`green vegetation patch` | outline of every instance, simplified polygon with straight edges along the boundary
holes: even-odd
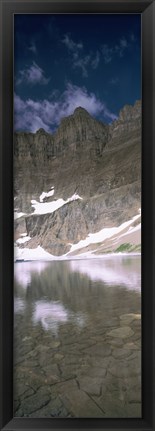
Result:
[[[120,245],[115,251],[115,252],[119,252],[130,251],[131,247],[132,249],[132,244],[128,243],[124,243]]]
[[[128,243],[124,243],[120,245],[115,251],[116,252],[126,252],[124,251],[131,252],[141,252],[141,246],[140,244],[136,245],[135,245]]]
[[[141,244],[140,244],[133,246],[132,251],[139,252],[141,252]]]

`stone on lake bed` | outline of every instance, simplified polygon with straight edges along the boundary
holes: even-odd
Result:
[[[114,339],[109,339],[108,343],[112,346],[121,347],[125,344],[124,343],[122,339],[123,338],[112,338]]]
[[[87,376],[90,377],[104,377],[106,376],[107,370],[103,368],[95,367],[89,367],[88,369],[87,367],[86,373],[87,371]]]
[[[59,347],[60,346],[60,342],[58,341],[51,341],[49,345],[49,348],[54,348],[54,349]]]
[[[126,324],[126,325],[131,323],[134,320],[140,320],[141,318],[141,314],[129,313],[128,314],[124,314],[120,316],[121,324],[122,326],[122,324]]]
[[[99,396],[101,392],[102,377],[100,377],[84,376],[78,380],[80,387],[80,389],[87,393],[92,394]]]
[[[77,418],[99,418],[99,417],[103,418],[104,413],[103,412],[100,408],[87,393],[83,390],[81,390],[76,387],[75,389],[72,388],[71,390],[67,391],[63,390],[62,396],[61,394],[60,396],[61,399],[63,403],[66,409],[72,413],[70,414]]]
[[[134,333],[132,329],[128,326],[123,326],[125,327],[120,327],[112,330],[107,333],[108,336],[122,338],[126,338],[132,336]]]
[[[129,342],[124,345],[125,349],[134,350],[138,350],[138,349],[137,345],[132,342]]]
[[[23,399],[22,405],[22,409],[25,414],[29,416],[30,416],[30,414],[43,407],[50,401],[50,394],[48,393],[46,388],[39,388],[37,392],[24,400]],[[16,416],[19,416],[19,412],[18,413],[17,411]]]
[[[140,319],[136,319],[135,321],[134,319],[132,323],[131,321],[131,323],[133,327],[136,331],[141,331],[141,320]]]
[[[62,416],[64,412],[65,417],[67,414],[67,410],[65,410],[59,397],[55,397],[57,398],[51,400],[49,403],[39,410],[38,410],[31,414],[31,417],[41,417],[39,418],[48,417],[56,417],[61,415]]]
[[[94,345],[85,349],[85,353],[96,358],[96,356],[102,356],[100,357],[104,358],[110,355],[111,353],[111,346],[108,345],[110,344],[96,344],[98,345]]]
[[[141,402],[136,402],[134,403],[127,403],[125,406],[126,417],[129,418],[137,418],[135,419],[141,418],[142,414],[142,406]]]
[[[128,361],[117,359],[116,358],[112,365],[109,369],[109,373],[118,378],[123,379],[129,379],[132,377],[137,376],[137,379],[141,372],[141,364],[139,359],[137,358],[135,358],[130,361],[128,359]]]
[[[54,355],[54,359],[58,360],[62,360],[64,357],[65,356],[58,353]]]
[[[128,349],[122,348],[115,348],[113,352],[113,357],[116,358],[125,358],[129,356],[132,352]]]
[[[30,336],[25,336],[22,340],[23,342],[31,340],[33,338]]]

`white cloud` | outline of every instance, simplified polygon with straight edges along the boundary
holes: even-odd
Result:
[[[72,114],[76,108],[80,106],[84,108],[93,116],[102,116],[108,120],[114,120],[117,118],[115,114],[111,112],[107,107],[105,103],[98,99],[94,93],[89,93],[85,87],[79,87],[68,83],[64,92],[57,100],[53,99],[49,100],[39,100],[35,101],[31,99],[22,100],[19,96],[15,95],[14,100],[14,108],[15,130],[27,130],[32,132],[36,132],[40,128],[42,128],[49,132],[55,129],[55,128],[60,122],[62,118],[68,116]]]
[[[121,40],[120,38],[119,44],[115,46],[114,50],[114,54],[115,52],[119,57],[123,57],[126,50],[129,46],[128,42],[127,41],[123,36]]]
[[[66,34],[62,40],[62,44],[63,42],[69,50],[75,52],[82,49],[83,48],[83,44],[81,42],[77,43],[75,42]]]
[[[88,69],[87,71],[88,66],[91,66],[95,70],[98,66],[100,58],[99,53],[97,50],[96,54],[90,53],[88,53],[81,55],[81,51],[83,48],[83,44],[80,42],[77,43],[72,40],[68,35],[65,35],[62,41],[68,49],[71,54],[72,67],[75,69],[80,69],[83,77],[88,77]],[[95,56],[96,57],[92,58],[94,54]]]
[[[42,69],[33,61],[32,65],[20,71],[19,72],[19,77],[16,82],[17,85],[19,85],[24,82],[25,83],[33,85],[40,83],[39,84],[47,85],[50,79],[51,78],[45,78],[43,69]]]
[[[120,82],[119,81],[118,77],[116,77],[112,78],[109,82],[111,83],[109,84],[116,85]]]
[[[135,42],[136,41],[136,37],[135,37],[134,33],[131,33],[130,38],[131,42]]]
[[[25,101],[22,100],[19,96],[15,94],[14,99],[14,115],[15,129],[18,130],[27,130],[33,132],[34,132],[40,128],[43,128],[48,131],[50,130],[49,126],[46,121],[43,120],[42,106],[42,102],[41,101],[37,102],[33,102],[35,101],[29,99]]]
[[[96,69],[98,67],[100,59],[100,55],[98,50],[96,53],[96,54],[95,58],[92,60],[91,64],[93,69]]]
[[[116,45],[112,46],[105,44],[101,47],[101,51],[104,59],[104,63],[107,64],[111,62],[115,56],[119,57],[123,57],[125,52],[131,45],[134,41],[134,35],[133,33],[131,38],[130,36],[130,41],[127,40],[124,36],[120,39]]]
[[[123,37],[120,41],[120,47],[125,48],[127,48],[128,44],[126,39]]]
[[[111,48],[106,44],[104,44],[101,49],[104,59],[105,64],[107,64],[111,62],[112,60],[113,52],[113,48]]]
[[[86,55],[85,57],[81,58],[74,59],[73,66],[73,68],[80,68],[82,72],[82,76],[85,77],[87,77],[88,76],[87,67],[90,62],[91,57],[89,56],[91,55]]]
[[[19,96],[15,94],[14,99],[14,104],[16,112],[23,112],[25,108],[25,103]]]
[[[35,54],[37,53],[37,50],[35,42],[32,42],[30,46],[27,48]]]

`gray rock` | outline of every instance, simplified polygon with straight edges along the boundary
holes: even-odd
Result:
[[[124,401],[120,400],[119,397],[120,394],[119,391],[114,391],[116,392],[106,393],[97,398],[96,396],[95,399],[95,400],[98,405],[103,409],[105,418],[123,418],[126,416],[124,410]]]
[[[33,395],[28,398],[24,399],[21,404],[21,409],[24,413],[24,415],[26,415],[30,416],[31,413],[34,412],[43,407],[50,401],[50,396],[48,392],[43,388],[39,388],[41,389],[38,389],[37,393]],[[18,412],[17,411],[16,416],[18,416]]]
[[[114,358],[118,358],[122,359],[120,358],[125,358],[131,355],[132,351],[128,349],[124,348],[115,348],[112,353],[112,354]]]
[[[124,327],[120,327],[112,330],[107,333],[108,336],[113,337],[123,338],[127,338],[133,335],[134,333],[132,329],[128,326],[122,326]]]
[[[95,377],[101,377],[101,378],[105,377],[105,376],[107,372],[106,368],[104,368],[94,367],[96,366],[87,368],[86,374],[88,374],[86,375],[94,378]]]
[[[103,359],[111,354],[111,347],[107,344],[103,345],[105,344],[98,344],[96,345],[95,345],[91,347],[85,349],[85,352],[89,355],[94,356],[95,359],[96,357],[97,356],[101,356],[103,360],[105,360]]]
[[[102,378],[102,377],[83,376],[82,378],[78,379],[79,384],[80,388],[81,389],[87,393],[97,395],[99,396],[101,392]]]
[[[93,399],[88,396],[84,391],[77,389],[76,391],[72,390],[69,392],[65,392],[61,395],[61,399],[68,411],[70,411],[73,416],[77,418],[90,418],[97,417],[95,418],[101,417],[101,419],[104,415],[104,413],[101,409],[100,406],[97,406]]]
[[[114,376],[118,377],[119,378],[129,378],[131,377],[140,375],[141,371],[141,364],[139,359],[137,358],[135,358],[130,361],[129,360],[123,361],[115,360],[113,363],[113,365],[109,367],[109,373],[110,373]]]
[[[126,417],[129,418],[141,418],[142,416],[142,406],[141,402],[139,403],[137,402],[132,404],[130,403],[125,405],[125,409],[124,409]]]
[[[138,388],[134,387],[134,389],[127,392],[126,395],[126,402],[134,404],[132,403],[140,403],[142,399],[141,392],[141,388]]]
[[[131,313],[127,314],[125,314],[120,316],[121,324],[122,325],[126,326],[128,325],[135,320],[138,320],[138,322],[141,318],[141,314]]]
[[[15,223],[15,239],[25,231],[32,239],[19,247],[36,248],[39,244],[47,251],[55,255],[62,255],[70,250],[70,243],[75,243],[87,237],[88,233],[94,233],[106,227],[118,226],[136,214],[141,202],[141,104],[138,100],[134,106],[125,106],[121,112],[118,120],[110,125],[103,124],[90,116],[81,106],[70,116],[63,119],[55,134],[51,135],[40,128],[36,133],[16,132],[14,138],[14,172],[15,204],[18,210],[27,214],[24,218],[18,219]],[[51,214],[39,215],[32,215],[31,199],[36,199],[39,203],[39,196],[44,191],[49,191],[53,185],[55,192],[53,197],[45,198],[44,202],[56,200],[60,198],[67,199],[76,192],[84,199],[68,203]],[[104,252],[111,244],[102,242],[100,252]],[[97,246],[93,244],[92,249]]]
[[[67,411],[62,404],[62,402],[58,396],[57,398],[53,399],[44,407],[38,410],[31,414],[30,413],[30,417],[37,417],[41,418],[54,417],[66,417],[68,413]]]

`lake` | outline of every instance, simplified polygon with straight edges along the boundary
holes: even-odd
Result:
[[[19,262],[15,263],[14,275],[15,279],[14,288],[14,416],[19,417],[100,417],[106,418],[141,417],[141,256],[119,255],[113,256],[109,255],[102,258],[79,260],[43,262]]]

